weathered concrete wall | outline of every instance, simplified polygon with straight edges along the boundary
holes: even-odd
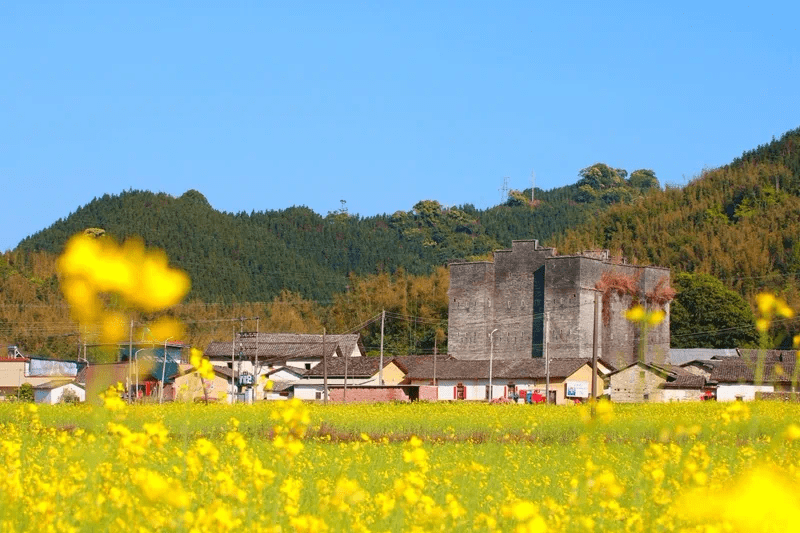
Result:
[[[611,401],[621,403],[648,402],[659,402],[663,401],[663,389],[657,388],[667,380],[667,379],[636,365],[614,374],[610,377],[611,387]]]
[[[563,256],[547,259],[545,270],[546,281],[545,290],[545,308],[548,318],[548,356],[553,358],[591,357],[593,326],[593,304],[594,292],[585,290],[581,280],[581,258],[576,256]]]
[[[684,401],[702,401],[703,390],[697,389],[664,389],[662,392],[662,401],[667,402],[671,402],[675,401],[679,402]]]
[[[404,389],[400,387],[361,387],[357,388],[348,388],[346,392],[346,402],[377,402],[400,401],[409,401],[409,398]],[[343,388],[329,388],[329,399],[333,402],[341,402],[345,401],[345,392]]]
[[[492,306],[494,281],[494,264],[487,262],[475,262],[471,263],[451,263],[450,270],[448,329],[448,352],[457,357],[467,359],[476,359],[485,358],[488,353],[488,335],[491,329],[487,329],[492,320]]]
[[[497,359],[542,357],[541,339],[543,334],[542,309],[536,309],[535,295],[537,286],[535,282],[536,272],[544,266],[545,260],[553,255],[553,249],[538,247],[538,241],[513,241],[511,250],[503,250],[495,252],[494,319],[490,329],[498,328],[495,338],[494,355]]]
[[[605,272],[619,272],[637,281],[639,288],[638,301],[645,302],[647,293],[652,291],[663,278],[669,281],[669,269],[629,265],[609,260],[607,251],[592,251],[585,255],[555,256],[555,249],[539,247],[538,241],[513,241],[512,249],[495,251],[495,262],[455,263],[450,265],[449,353],[460,359],[487,359],[492,349],[497,359],[543,357],[546,326],[548,357],[591,358],[594,342],[595,288]],[[634,300],[628,295],[621,297],[613,295],[608,302],[607,319],[601,320],[599,355],[620,367],[639,359],[641,329],[625,319],[624,314]],[[669,350],[669,308],[667,304],[667,320],[649,330],[644,360],[662,362]],[[494,342],[490,344],[489,333],[495,329]]]

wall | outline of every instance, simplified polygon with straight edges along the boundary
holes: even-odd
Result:
[[[719,384],[717,387],[717,401],[736,401],[739,395],[744,401],[754,401],[756,392],[774,392],[774,385],[758,385],[760,386],[745,384]]]
[[[192,401],[204,399],[203,385],[198,374],[195,371],[181,376],[176,377],[171,387],[175,401]],[[215,374],[214,380],[204,380],[208,395],[209,400],[217,401],[224,396],[230,396],[230,383],[221,376]],[[169,386],[165,388],[165,397],[166,399]]]
[[[318,392],[324,394],[324,385],[299,385],[295,384],[294,389],[294,398],[305,400],[316,400],[316,393]],[[331,390],[329,385],[329,399]]]
[[[405,373],[393,363],[392,363],[383,368],[383,381],[385,385],[395,385],[403,381],[405,377]],[[375,376],[375,382],[378,383],[379,381],[378,376]]]
[[[662,401],[667,402],[678,401],[676,402],[687,401],[701,401],[703,394],[703,390],[699,389],[663,389],[662,394]]]
[[[470,263],[451,263],[450,268],[450,283],[448,291],[449,304],[448,315],[448,352],[461,358],[470,359],[482,358],[488,356],[488,335],[491,330],[487,329],[492,320],[492,295],[494,280],[494,264],[487,262],[474,262]]]
[[[346,395],[347,402],[377,402],[400,401],[409,401],[409,397],[406,392],[402,387],[360,387],[356,388],[348,388]],[[335,402],[340,402],[344,401],[344,388],[329,388],[329,400]]]
[[[65,384],[65,385],[48,390],[34,390],[34,401],[37,403],[45,403],[53,405],[59,403],[63,394],[69,389],[76,394],[80,402],[84,402],[85,400],[86,394],[84,389],[74,384]]]
[[[433,386],[419,386],[419,401],[434,401],[438,400],[438,388]]]
[[[605,272],[619,272],[638,281],[641,300],[664,278],[669,279],[670,271],[664,268],[629,265],[610,260],[606,251],[589,252],[585,255],[555,256],[555,249],[539,247],[537,240],[513,241],[511,250],[495,251],[494,262],[452,263],[450,269],[448,353],[459,359],[488,359],[491,351],[497,359],[542,357],[545,338],[545,316],[547,316],[547,350],[550,357],[591,358],[594,342],[594,314],[595,288]],[[609,300],[608,321],[601,320],[599,355],[621,367],[639,358],[640,333],[638,328],[623,317],[632,302],[631,296],[613,296]],[[669,322],[667,305],[667,319],[649,331],[645,361],[663,361],[669,349]],[[490,344],[489,333],[496,328],[494,343]]]
[[[664,390],[657,388],[666,381],[666,378],[660,376],[649,370],[643,368],[637,365],[635,365],[614,374],[610,377],[611,385],[611,401],[619,403],[650,402],[658,402],[663,401],[662,397]],[[650,395],[646,400],[645,395]]]

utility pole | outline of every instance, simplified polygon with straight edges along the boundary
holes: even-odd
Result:
[[[549,313],[545,312],[544,319],[544,346],[543,348],[545,360],[545,366],[546,380],[545,393],[546,405],[550,403],[550,376],[549,353]]]
[[[235,403],[235,381],[234,383],[235,375],[235,325],[232,328],[232,341],[231,364],[231,404]]]
[[[591,387],[592,403],[594,403],[597,397],[597,388],[596,384],[597,380],[597,363],[599,348],[600,325],[601,307],[600,291],[595,291],[594,322],[593,342],[592,361],[592,380]]]
[[[381,317],[381,335],[380,358],[379,379],[379,383],[382,387],[384,385],[383,374],[383,367],[384,345],[384,336],[385,314],[385,309],[383,309]]]
[[[172,337],[168,337],[164,343],[164,351],[163,356],[164,358],[162,366],[162,372],[161,385],[159,399],[159,404],[163,403],[164,388],[165,382],[165,372],[167,357],[167,344],[168,340],[172,339]],[[138,375],[138,362],[137,364],[137,377]],[[138,396],[138,389],[137,394]]]
[[[322,348],[323,365],[324,389],[324,404],[327,405],[328,401],[328,364],[326,350],[326,329],[323,327]]]
[[[344,379],[343,398],[343,402],[346,402],[347,384],[348,364],[349,356],[348,354],[344,354]]]
[[[437,384],[436,379],[437,357],[438,339],[435,333],[434,338],[435,343],[434,346],[433,371],[433,384],[436,388]],[[438,387],[437,389],[437,399],[438,397]]]
[[[260,385],[259,384],[258,352],[259,346],[259,324],[260,318],[255,316],[256,322],[256,340],[254,362],[254,371],[253,400],[254,404],[258,395]]]
[[[130,384],[132,376],[132,365],[133,353],[132,346],[133,328],[134,322],[133,317],[130,322],[129,335],[129,350],[128,354],[129,358],[129,363],[128,370],[129,368],[127,388],[128,392],[128,398],[129,402],[132,401],[130,390]]]
[[[488,399],[490,402],[493,398],[493,344],[493,334],[499,329],[495,328],[495,329],[489,333],[490,339],[490,350],[489,373],[489,384]]]

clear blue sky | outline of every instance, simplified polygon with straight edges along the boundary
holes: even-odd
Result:
[[[99,196],[132,188],[178,194],[197,188],[215,208],[229,212],[270,210],[305,204],[324,216],[346,200],[350,212],[365,216],[411,209],[418,200],[434,199],[448,205],[472,203],[481,208],[498,204],[504,176],[513,189],[529,188],[531,170],[536,172],[536,186],[546,189],[576,182],[579,170],[598,161],[629,170],[652,168],[663,183],[682,184],[706,168],[717,166],[800,125],[799,2],[548,2],[518,1],[274,2],[57,2],[14,0],[0,4],[0,157],[0,250],[5,250]]]

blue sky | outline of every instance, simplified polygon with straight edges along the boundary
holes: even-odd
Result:
[[[661,2],[655,7],[636,2],[427,1],[377,2],[28,2],[20,0],[0,4],[0,178],[3,206],[0,212],[0,250],[5,250],[97,197],[133,188],[179,195],[196,188],[220,211],[263,211],[305,204],[324,216],[346,200],[349,211],[364,216],[410,209],[418,200],[433,199],[450,206],[471,203],[484,208],[498,203],[504,176],[515,189],[529,188],[535,170],[537,187],[547,189],[576,182],[579,170],[598,161],[629,170],[651,168],[663,183],[683,184],[706,168],[718,166],[800,124],[799,2]]]

